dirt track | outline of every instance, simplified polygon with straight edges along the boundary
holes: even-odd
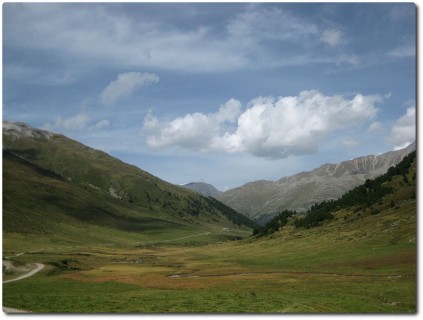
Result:
[[[16,278],[4,281],[3,280],[3,284],[16,281],[21,280],[25,278],[27,278],[35,274],[40,271],[44,268],[44,264],[39,263],[35,263],[36,267],[36,268]]]
[[[35,268],[28,272],[16,278],[4,281],[3,280],[3,284],[7,283],[21,280],[29,277],[35,274],[43,269],[45,265],[40,263],[34,263],[35,267]],[[31,311],[24,310],[6,307],[4,305],[2,308],[4,313],[31,313]]]

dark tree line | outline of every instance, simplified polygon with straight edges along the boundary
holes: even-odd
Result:
[[[201,214],[207,213],[216,215],[220,213],[221,214],[230,220],[230,221],[239,226],[244,225],[248,227],[254,228],[258,225],[247,217],[239,213],[235,210],[212,197],[200,196],[200,199],[196,199],[189,196],[186,200],[186,207],[184,208],[185,212],[193,216],[198,216]]]
[[[239,213],[235,210],[226,205],[212,197],[204,197],[205,201],[212,207],[217,209],[218,210],[231,221],[236,224],[239,225],[244,225],[254,229],[258,225],[247,217]]]
[[[407,175],[411,166],[415,160],[417,151],[413,151],[394,167],[390,167],[386,173],[372,180],[368,179],[361,185],[349,191],[336,200],[325,201],[312,205],[303,217],[296,217],[293,225],[297,228],[301,227],[308,228],[316,227],[326,221],[332,220],[334,217],[333,213],[341,209],[354,207],[355,206],[369,207],[376,203],[380,202],[384,196],[393,193],[393,188],[382,184],[391,181],[394,176],[403,176],[404,183],[408,183]],[[253,235],[262,236],[271,234],[287,224],[288,218],[296,215],[295,211],[284,210],[268,222],[264,227],[254,229]],[[415,174],[412,179],[415,180]]]
[[[324,201],[318,204],[314,204],[307,212],[305,216],[301,218],[297,218],[294,223],[295,227],[301,227],[310,228],[318,226],[324,221],[328,220],[332,220],[334,217],[332,213],[336,211],[338,206],[337,201],[331,200],[329,201]]]
[[[393,193],[393,187],[384,185],[383,184],[391,181],[394,176],[401,176],[406,177],[412,164],[415,160],[416,156],[416,151],[414,151],[403,158],[403,160],[394,167],[390,167],[386,173],[374,179],[367,179],[364,184],[357,187],[348,192],[338,199],[337,202],[341,208],[347,208],[358,205],[370,206],[380,201],[385,196]],[[408,178],[403,179],[408,181]]]
[[[274,233],[274,232],[280,230],[278,229],[286,225],[288,221],[288,218],[296,214],[296,211],[284,210],[277,215],[269,221],[267,222],[265,226],[261,228],[259,227],[255,228],[253,231],[253,235],[258,235],[258,238],[259,237]]]

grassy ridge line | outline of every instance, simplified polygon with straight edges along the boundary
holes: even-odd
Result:
[[[100,243],[110,235],[118,243],[133,242],[159,242],[165,238],[181,238],[197,233],[220,230],[225,227],[231,232],[210,236],[206,242],[248,235],[248,227],[244,226],[252,222],[233,211],[189,190],[175,186],[159,179],[142,170],[60,135],[52,134],[49,139],[36,138],[28,136],[19,137],[3,133],[4,146],[3,153],[4,186],[3,191],[3,231],[7,234],[4,238],[17,240],[19,233],[32,241],[41,235],[40,240],[36,240],[40,245],[51,240],[68,243]],[[11,241],[5,241],[8,249],[13,249]]]
[[[147,172],[132,165],[127,164],[101,151],[95,150],[62,135],[53,134],[49,141],[25,137],[17,138],[7,134],[3,134],[4,145],[8,152],[24,159],[51,174],[58,175],[64,179],[88,189],[99,189],[124,201],[154,212],[158,211],[181,215],[188,213],[192,215],[207,214],[211,211],[224,216],[235,224],[253,226],[252,222],[235,211],[216,201],[211,201],[188,189],[173,185],[154,176]],[[219,206],[218,211],[214,206]]]

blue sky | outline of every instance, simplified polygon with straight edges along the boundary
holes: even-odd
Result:
[[[141,168],[167,181],[178,184],[194,181],[208,182],[223,190],[257,179],[273,180],[317,167],[326,162],[334,163],[368,154],[377,154],[403,147],[415,139],[416,63],[416,7],[410,3],[290,3],[255,4],[251,3],[161,3],[102,3],[51,3],[37,4],[5,3],[3,9],[3,119],[21,122],[63,134]]]

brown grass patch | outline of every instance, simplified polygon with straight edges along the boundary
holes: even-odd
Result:
[[[284,283],[297,281],[298,274],[263,273],[239,268],[206,269],[201,271],[197,270],[181,269],[173,269],[161,266],[134,266],[106,265],[89,271],[75,272],[62,275],[62,277],[70,280],[94,282],[103,282],[110,281],[138,285],[142,287],[152,288],[175,289],[198,289],[216,287],[226,285],[235,282],[244,281],[244,283],[262,281],[270,281],[273,283]]]
[[[376,269],[386,267],[398,267],[410,265],[416,265],[416,254],[415,250],[408,250],[406,251],[402,251],[395,254],[373,257],[350,261],[346,261],[335,263],[329,264],[324,266],[337,267],[349,267],[367,269]]]

